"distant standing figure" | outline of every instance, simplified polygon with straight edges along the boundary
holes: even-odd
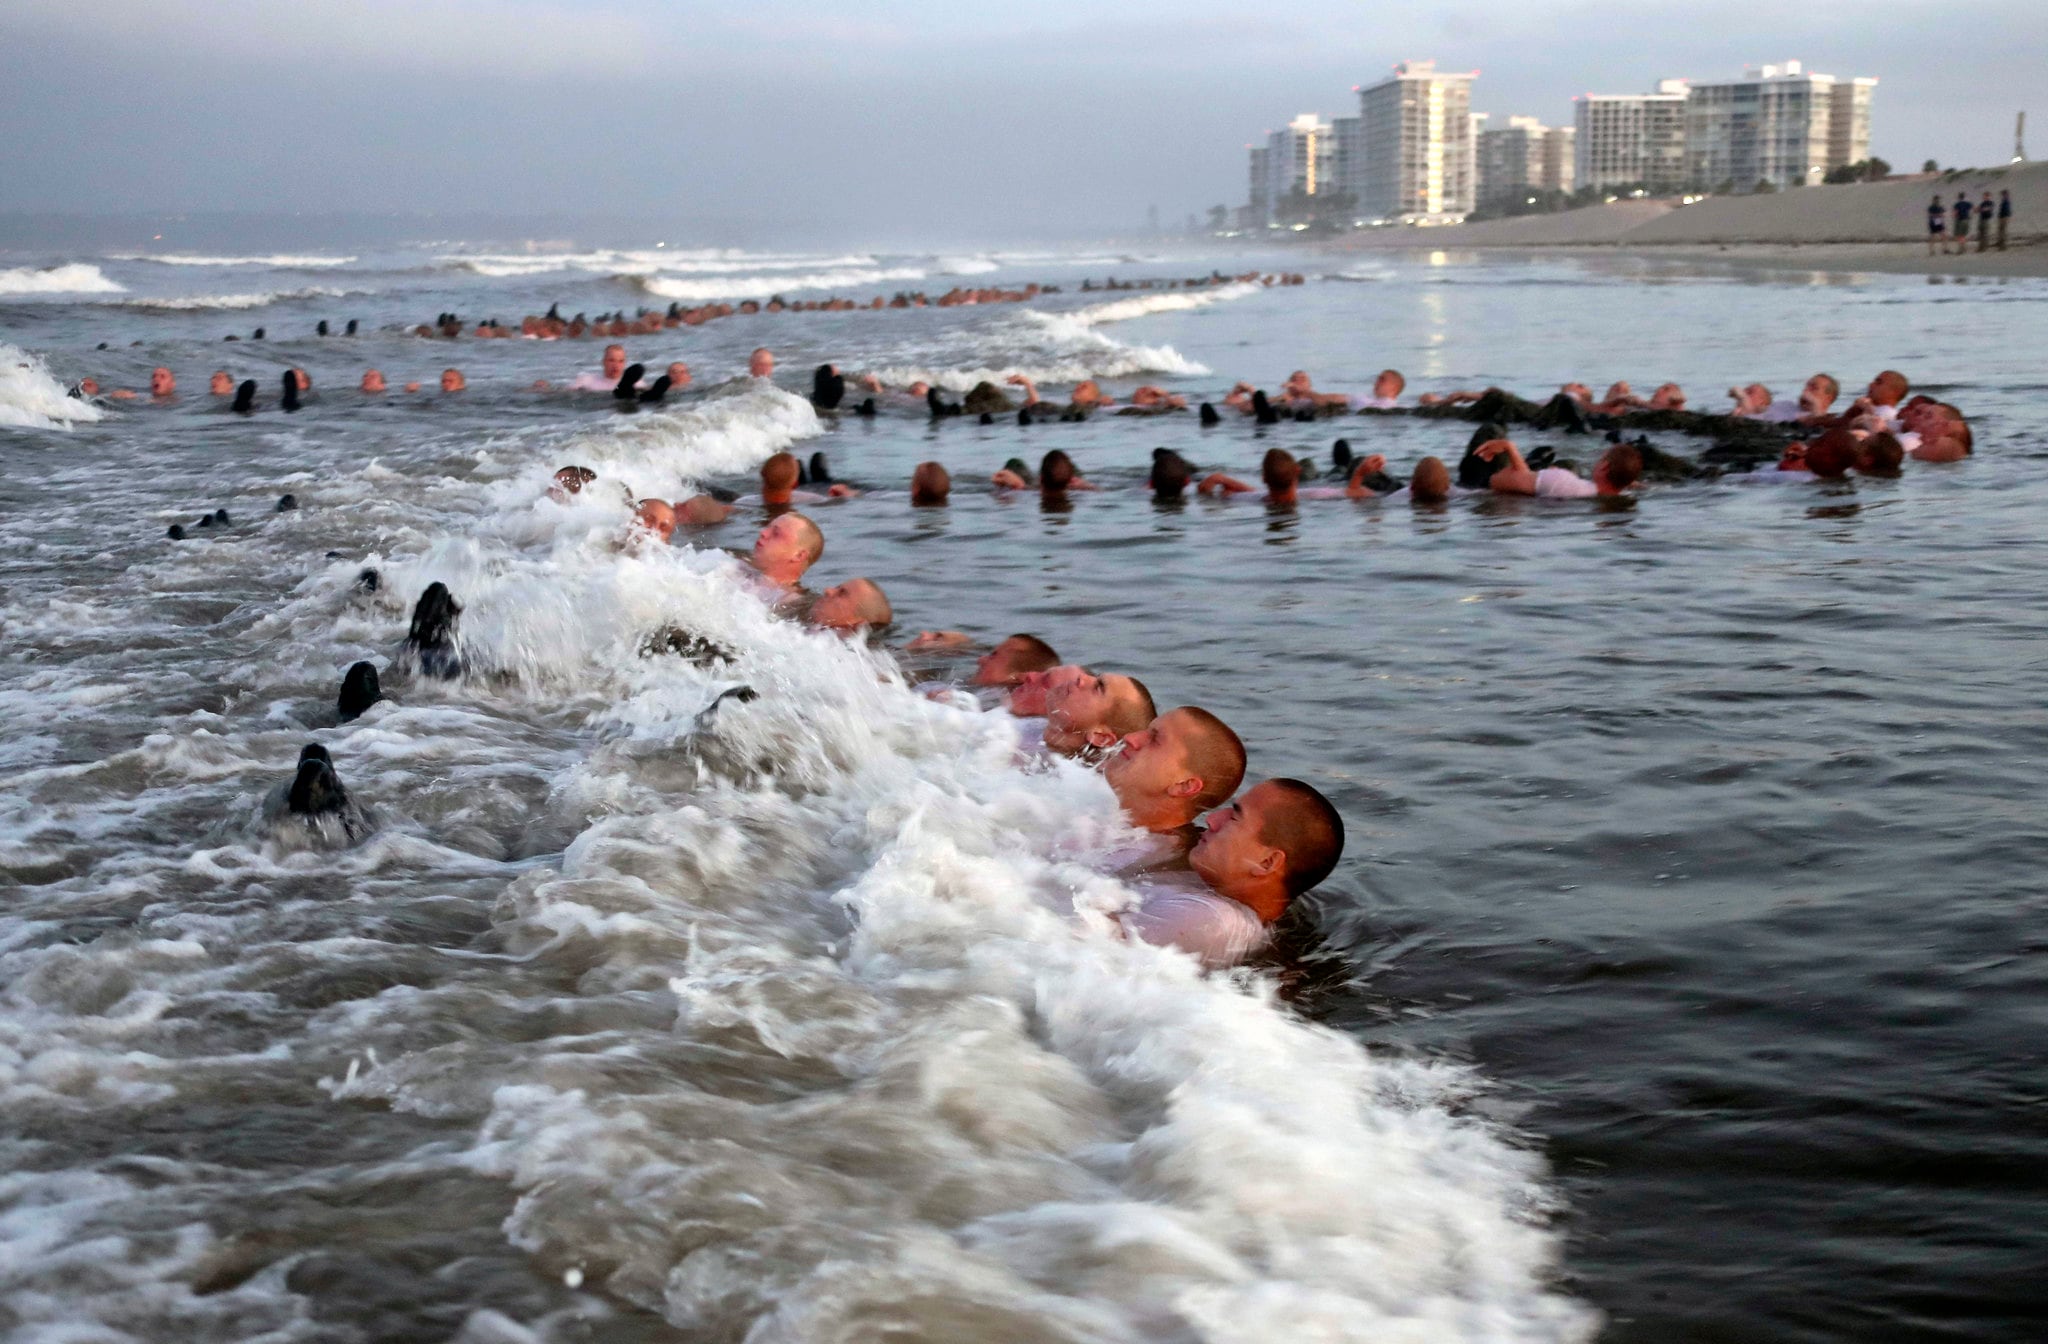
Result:
[[[2003,251],[2007,249],[2008,230],[2012,212],[2009,190],[2000,190],[1999,197],[1997,219],[1996,246],[1998,250]]]
[[[1977,252],[1982,253],[1989,249],[1991,239],[1992,219],[1996,208],[1990,191],[1986,190],[1977,206]]]
[[[1972,206],[1966,193],[1959,193],[1952,207],[1953,223],[1950,249],[1951,253],[1961,253],[1967,249],[1972,212]]]
[[[1933,199],[1927,210],[1928,224],[1928,251],[1931,256],[1943,249],[1946,220],[1946,210],[1941,197],[1937,194]]]

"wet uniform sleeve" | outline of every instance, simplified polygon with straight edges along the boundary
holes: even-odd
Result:
[[[1257,951],[1266,942],[1266,929],[1252,910],[1236,901],[1209,893],[1166,891],[1149,893],[1135,910],[1126,911],[1118,918],[1128,934],[1154,945],[1172,947],[1194,954],[1211,970],[1236,965]]]

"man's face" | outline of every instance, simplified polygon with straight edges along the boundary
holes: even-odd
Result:
[[[1284,859],[1260,839],[1266,815],[1277,800],[1269,782],[1252,787],[1232,803],[1210,812],[1204,820],[1205,830],[1189,853],[1190,866],[1214,889],[1228,896],[1243,888],[1247,882],[1267,878]]]
[[[387,385],[384,377],[379,370],[372,369],[365,372],[362,379],[361,388],[362,392],[371,393],[386,391]]]
[[[1821,375],[1815,375],[1806,381],[1800,397],[1800,404],[1803,411],[1809,414],[1817,414],[1828,409],[1835,399],[1836,393]]]
[[[1376,379],[1373,386],[1374,398],[1389,399],[1400,397],[1405,385],[1402,375],[1390,370],[1381,373]]]
[[[765,378],[772,376],[775,368],[775,359],[772,353],[765,349],[757,349],[750,358],[749,373],[755,377]]]
[[[1136,692],[1129,677],[1115,674],[1084,673],[1048,692],[1046,713],[1051,731],[1061,733],[1088,733],[1103,726],[1120,703]]]
[[[158,367],[151,372],[150,387],[152,394],[160,396],[168,395],[175,390],[175,380],[169,368]]]
[[[311,383],[310,376],[303,369],[295,368],[291,372],[297,388],[302,392],[310,389]]]
[[[606,347],[602,357],[602,371],[607,378],[615,380],[623,376],[627,364],[626,353],[623,346],[614,344]]]
[[[1882,406],[1896,405],[1902,400],[1906,389],[1898,380],[1881,374],[1870,383],[1868,389],[1868,397],[1872,403]]]
[[[668,368],[667,373],[670,379],[672,388],[680,388],[690,386],[691,378],[691,373],[686,363],[678,361],[671,364]]]
[[[829,629],[849,630],[868,621],[867,610],[870,586],[860,580],[852,580],[825,590],[813,604],[809,614],[810,623]]]
[[[800,572],[809,565],[802,539],[802,523],[795,515],[785,515],[773,520],[761,530],[753,547],[755,565],[764,572],[778,572],[793,566]]]
[[[1158,717],[1147,728],[1124,736],[1120,750],[1103,762],[1103,774],[1125,808],[1142,807],[1169,796],[1169,792],[1195,776],[1188,747],[1189,717],[1177,710]]]
[[[1026,651],[1023,645],[1013,637],[1005,640],[978,660],[972,682],[975,686],[1016,686],[1024,675],[1016,669],[1016,662]]]
[[[1061,665],[1050,669],[1026,673],[1019,679],[1010,696],[1011,713],[1021,717],[1046,716],[1051,696],[1057,691],[1061,691],[1087,674],[1085,669],[1072,665]]]
[[[656,500],[645,500],[636,509],[635,524],[664,544],[669,543],[676,526],[676,518],[673,508],[664,501]]]
[[[234,384],[232,378],[224,371],[218,371],[210,377],[209,387],[210,393],[214,395],[230,395],[234,390]]]
[[[464,377],[457,369],[447,369],[441,376],[440,382],[441,390],[445,392],[453,392],[463,390],[466,385]]]

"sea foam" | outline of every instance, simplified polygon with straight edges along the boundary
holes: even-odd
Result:
[[[104,275],[98,266],[84,263],[71,263],[45,268],[14,268],[0,269],[0,296],[85,293],[121,293],[126,288]]]
[[[50,373],[40,357],[0,341],[0,426],[23,428],[68,428],[75,423],[100,421],[107,413],[102,407],[67,395],[65,389]]]

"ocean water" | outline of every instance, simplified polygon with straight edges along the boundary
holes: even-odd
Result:
[[[1570,259],[537,251],[447,244],[355,254],[0,256],[0,1246],[0,1327],[24,1340],[2018,1340],[2039,1337],[2044,1133],[2040,1052],[2044,562],[2038,436],[2048,281],[1947,283]],[[1391,364],[1419,389],[1680,380],[1703,406],[1730,384],[1898,369],[1974,414],[1979,456],[1882,482],[1652,487],[1628,505],[1466,498],[1427,512],[1389,503],[1152,502],[1137,486],[1156,445],[1243,476],[1271,443],[1323,455],[1338,434],[1401,465],[1460,447],[1469,426],[1382,417],[1202,431],[1191,416],[985,427],[892,403],[873,421],[816,416],[798,394],[822,361],[960,388],[1007,371],[1216,396],[1302,368],[1351,391]],[[1130,897],[1106,858],[1124,838],[1103,782],[1076,764],[1020,768],[1004,721],[918,694],[889,646],[932,626],[992,639],[1022,628],[1234,724],[1261,775],[1311,780],[1346,816],[1348,855],[1251,972],[1204,978],[1178,956],[1108,939],[1101,915]],[[543,497],[552,470],[579,462],[645,496],[733,484],[781,448],[821,452],[870,494],[812,510],[829,540],[817,586],[868,574],[892,596],[897,630],[862,647],[775,621],[721,548],[748,544],[750,517],[658,550],[619,545],[626,504],[601,488],[560,506]],[[656,413],[530,388],[596,366],[600,342],[423,342],[391,331],[448,309],[476,317],[1029,280],[1067,289],[1034,305],[745,317],[626,342],[651,369],[685,358],[697,384]],[[324,744],[373,829],[340,847],[274,822],[275,795],[306,742]],[[464,679],[418,682],[393,663],[414,596],[438,579],[461,599]],[[989,471],[1060,446],[1104,489],[1057,511],[979,488]],[[1286,267],[1306,286],[1078,294],[1079,279]],[[361,657],[383,666],[391,701],[337,724],[340,673]],[[138,389],[159,362],[180,376],[176,401],[75,402],[72,379]],[[912,511],[901,484],[926,457],[954,471],[951,507]],[[213,368],[260,380],[263,410],[237,418],[204,391]],[[431,390],[369,399],[350,389],[369,365]],[[299,365],[316,393],[295,416],[275,408],[278,376]],[[739,377],[758,344],[782,356],[778,389]],[[667,629],[696,634],[717,657],[649,652]]]

